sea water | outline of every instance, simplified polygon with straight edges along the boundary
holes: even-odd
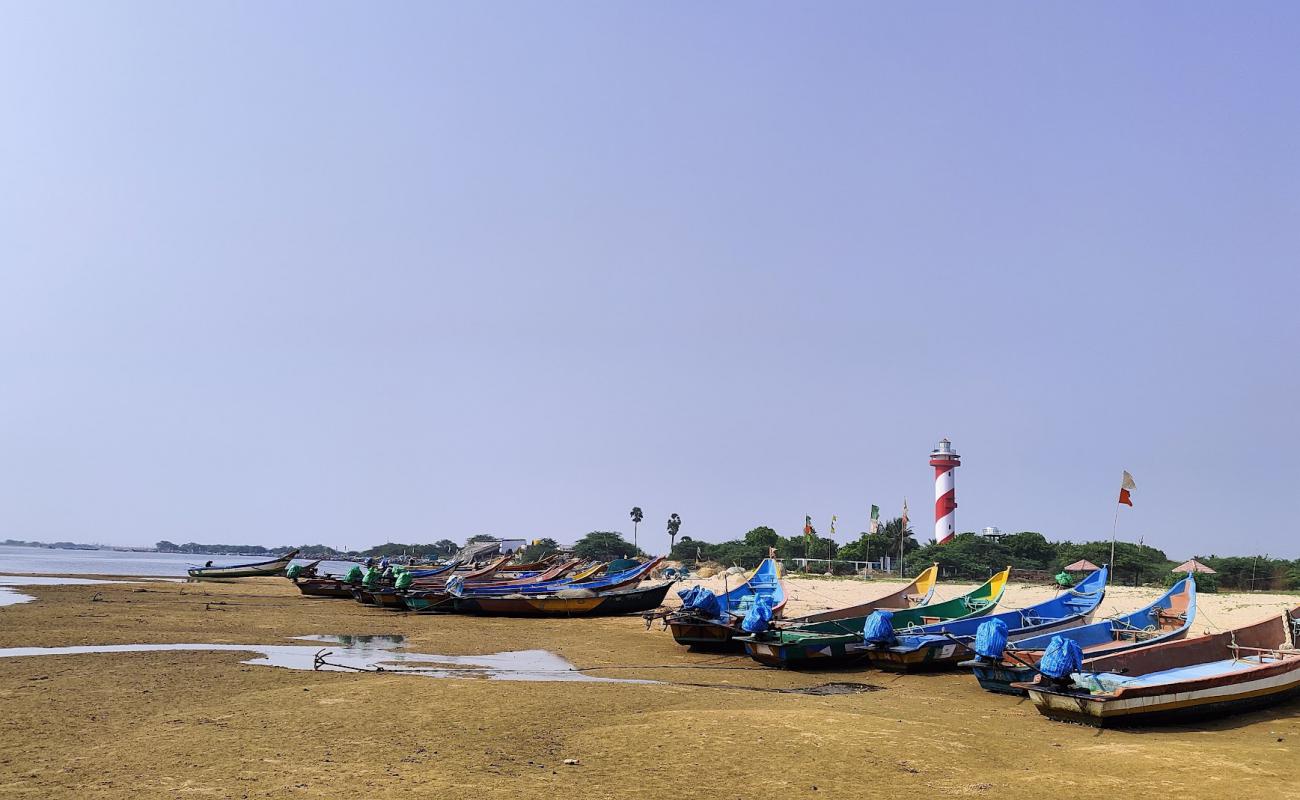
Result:
[[[0,545],[0,574],[37,573],[71,575],[105,575],[171,577],[185,577],[188,567],[203,566],[209,559],[217,566],[264,561],[275,558],[269,555],[229,556],[101,550],[76,550]],[[319,573],[344,575],[353,564],[349,562],[323,561],[318,567]],[[309,560],[297,559],[294,563],[307,564]]]

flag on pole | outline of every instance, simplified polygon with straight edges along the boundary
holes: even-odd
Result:
[[[837,515],[832,515],[830,526],[830,530],[831,538],[834,538],[835,534],[835,528],[837,519]]]
[[[879,533],[879,507],[873,504],[871,507],[869,532],[873,535]]]
[[[901,520],[901,526],[904,533],[905,533],[909,522],[908,509],[906,499],[904,499]]]
[[[811,517],[806,515],[805,520],[805,525],[803,530],[805,538],[811,538],[813,534],[814,530],[811,521]]]
[[[1130,492],[1136,489],[1134,480],[1130,473],[1123,471],[1122,483],[1119,495],[1118,503],[1133,506]]]

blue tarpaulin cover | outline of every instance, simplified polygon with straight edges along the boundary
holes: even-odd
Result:
[[[743,620],[741,626],[744,631],[752,633],[759,633],[766,630],[773,616],[772,597],[759,594]]]
[[[1008,627],[1002,619],[995,618],[984,622],[978,626],[974,643],[974,649],[978,655],[993,659],[1000,659],[1007,645]]]
[[[864,638],[867,643],[885,645],[892,645],[896,640],[892,623],[893,612],[885,610],[876,610],[868,617],[864,625]]]
[[[1082,665],[1082,650],[1078,642],[1055,635],[1050,642],[1038,667],[1039,671],[1046,676],[1059,679],[1067,677],[1070,673],[1079,671]]]
[[[720,602],[716,595],[710,590],[701,586],[696,586],[678,592],[683,602],[682,610],[694,610],[710,617],[719,617],[722,611]]]

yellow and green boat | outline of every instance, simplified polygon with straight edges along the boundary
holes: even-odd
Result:
[[[737,639],[753,659],[765,665],[795,668],[822,668],[837,667],[866,660],[869,648],[863,636],[867,615],[783,627]],[[892,622],[896,630],[939,622],[983,616],[991,612],[1000,601],[1010,574],[1008,567],[971,592],[946,601],[894,611]]]

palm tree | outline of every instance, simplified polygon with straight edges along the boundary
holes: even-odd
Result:
[[[670,555],[675,545],[675,538],[678,534],[682,521],[677,513],[672,513],[667,523],[667,529],[670,536]]]
[[[641,507],[632,507],[630,514],[631,519],[634,523],[634,548],[637,544],[637,527],[643,518],[643,513]]]

